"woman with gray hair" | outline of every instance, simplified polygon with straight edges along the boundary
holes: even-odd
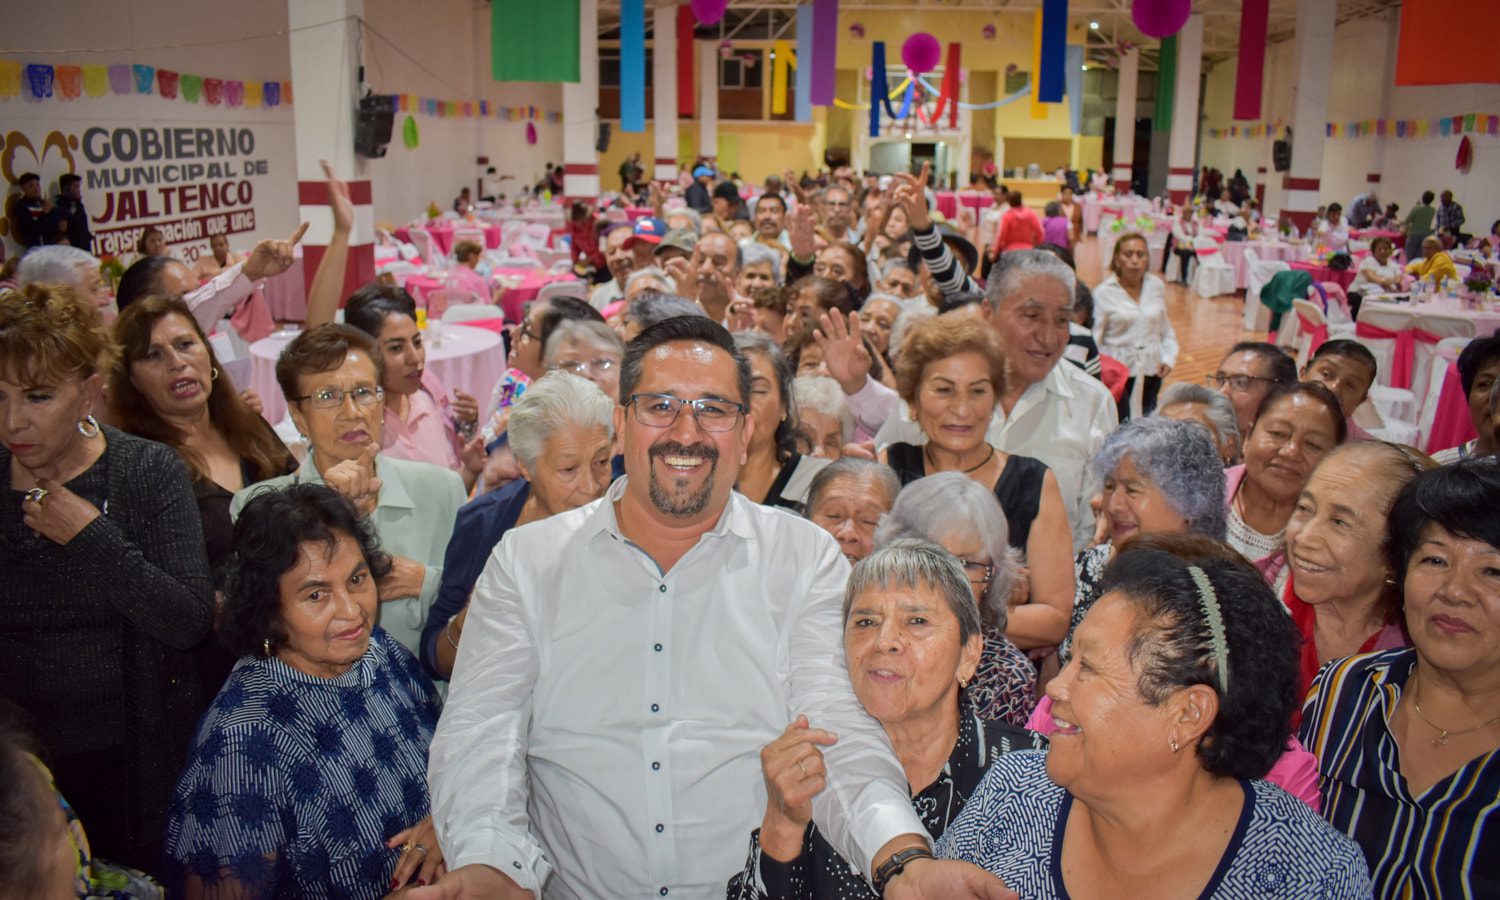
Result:
[[[623,317],[624,330],[622,336],[626,343],[649,327],[667,319],[680,316],[708,316],[704,309],[692,300],[673,294],[645,291],[630,301]]]
[[[548,338],[543,357],[544,365],[547,371],[560,371],[586,378],[594,383],[610,398],[619,398],[619,370],[624,354],[624,342],[614,330],[602,322],[594,320],[563,320]]]
[[[1042,736],[1002,722],[984,720],[972,706],[972,682],[981,659],[981,625],[961,563],[941,547],[925,540],[896,540],[856,565],[847,584],[843,611],[845,661],[854,692],[866,711],[881,723],[909,780],[913,805],[930,834],[940,835],[958,814],[992,762],[1008,751],[1045,747]],[[786,900],[821,897],[872,900],[884,891],[886,878],[877,873],[874,890],[858,870],[832,848],[811,819],[811,799],[825,787],[822,746],[833,742],[834,736],[801,716],[760,752],[768,797],[761,827],[753,833],[747,867],[730,881],[727,896],[733,900]]]
[[[102,312],[113,307],[114,297],[113,289],[103,277],[98,259],[86,251],[67,245],[49,245],[33,249],[22,258],[15,272],[17,287],[23,288],[31,284],[57,284],[71,287],[79,296],[91,299],[93,307]]]
[[[1058,649],[1059,664],[1065,666],[1070,656],[1074,632],[1100,596],[1099,588],[1107,566],[1126,542],[1141,534],[1193,532],[1222,542],[1226,532],[1225,490],[1226,479],[1219,453],[1207,432],[1196,424],[1155,416],[1128,420],[1107,437],[1104,444],[1088,465],[1093,475],[1103,480],[1103,503],[1099,515],[1108,541],[1082,551],[1075,560],[1075,597],[1068,634]]]
[[[921,538],[941,545],[960,560],[982,621],[983,649],[975,678],[968,688],[968,697],[981,718],[1024,725],[1035,703],[1036,669],[1026,655],[1005,635],[1011,596],[1021,578],[1017,553],[1009,546],[1009,528],[1004,512],[994,494],[960,472],[930,475],[906,486],[874,534],[877,549],[901,538]]]
[[[1205,386],[1186,382],[1178,382],[1161,391],[1155,414],[1164,418],[1198,423],[1208,430],[1225,466],[1236,465],[1240,454],[1240,436],[1235,408],[1227,396]]]
[[[833,535],[848,561],[855,564],[873,551],[875,533],[882,519],[890,510],[901,488],[899,479],[890,467],[876,461],[850,456],[836,460],[825,467],[814,477],[808,492],[806,517]]]
[[[793,382],[793,394],[796,413],[795,429],[799,452],[818,458],[837,459],[843,457],[843,446],[853,439],[855,422],[839,384],[834,379],[824,376],[797,376]]]
[[[523,477],[472,501],[460,508],[447,546],[438,597],[429,611],[420,641],[420,659],[430,675],[444,679],[450,676],[466,616],[469,595],[494,547],[509,529],[582,506],[602,497],[610,482],[615,401],[589,380],[564,372],[552,372],[533,383],[512,408],[508,428],[509,442]]]
[[[752,374],[750,405],[756,424],[745,450],[745,459],[740,468],[736,489],[753,502],[789,509],[800,515],[804,510],[812,478],[829,460],[800,454],[797,447],[797,408],[792,388],[792,369],[778,346],[767,336],[758,332],[738,332],[733,335],[735,345],[749,360]]]

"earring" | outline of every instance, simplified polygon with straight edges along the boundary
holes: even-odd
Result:
[[[211,368],[211,381],[216,381],[220,374],[218,368]]]
[[[263,640],[263,651],[265,656],[270,657],[272,653],[271,641],[268,637]]]
[[[1169,747],[1172,753],[1175,754],[1179,752],[1180,746],[1178,739],[1174,737],[1169,740]]]
[[[96,437],[100,434],[100,428],[96,419],[91,415],[87,415],[77,423],[77,428],[80,434],[89,439]]]
[[[969,679],[960,677],[959,683],[961,690],[966,689],[969,683]]]

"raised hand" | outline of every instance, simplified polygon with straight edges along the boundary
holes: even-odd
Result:
[[[289,269],[294,261],[293,248],[301,239],[308,227],[308,222],[302,222],[298,229],[288,238],[284,240],[267,239],[258,242],[244,264],[243,274],[253,282],[282,273]]]
[[[824,363],[832,377],[837,380],[846,394],[852,395],[864,387],[868,374],[872,367],[872,358],[863,341],[860,321],[857,313],[850,312],[846,325],[843,316],[824,314],[819,317],[819,328],[815,329],[813,337],[823,353]]]
[[[760,836],[762,851],[779,860],[790,860],[801,853],[805,828],[812,819],[812,799],[826,787],[826,770],[820,746],[833,745],[838,737],[830,731],[810,728],[806,715],[798,715],[781,736],[765,746],[761,752],[762,771],[768,794],[767,805]]]
[[[787,227],[792,258],[799,260],[811,260],[816,250],[814,229],[815,225],[814,214],[809,204],[802,203],[789,215]]]
[[[354,221],[354,206],[350,197],[347,184],[336,177],[327,161],[323,159],[320,164],[325,175],[329,197],[329,205],[333,214],[335,233],[347,236],[352,232]]]
[[[358,458],[340,462],[323,473],[325,483],[351,502],[361,516],[368,516],[377,505],[381,481],[376,475],[375,458],[379,451],[379,445],[371,441]]]
[[[477,422],[479,411],[476,399],[471,395],[455,387],[453,391],[454,398],[451,406],[455,419],[461,422],[470,423]]]
[[[252,389],[246,389],[239,394],[241,400],[257,414],[263,414],[264,410],[263,400],[257,392]]]
[[[903,172],[895,173],[893,177],[893,189],[896,201],[901,204],[906,213],[910,227],[915,230],[924,229],[932,225],[926,202],[926,192],[931,173],[930,163],[924,162],[920,177]]]

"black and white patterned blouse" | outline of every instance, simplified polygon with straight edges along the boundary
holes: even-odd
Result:
[[[998,630],[984,625],[981,656],[973,679],[966,688],[965,697],[982,720],[1003,722],[1018,726],[1024,726],[1036,704],[1036,690],[1037,671],[1028,656]]]
[[[1075,560],[1075,598],[1068,631],[1058,650],[1059,663],[1065,666],[1071,655],[1071,642],[1076,629],[1099,598],[1099,587],[1102,582],[1104,570],[1113,557],[1113,547],[1105,543],[1086,549],[1078,554]]]
[[[832,848],[813,824],[808,825],[802,855],[785,863],[762,855],[758,840],[759,829],[753,832],[746,868],[729,880],[727,900],[865,900],[877,897],[864,875]],[[946,764],[936,780],[912,798],[913,806],[931,835],[940,835],[957,814],[993,762],[1010,751],[1046,748],[1047,739],[1039,734],[1001,722],[981,720],[965,697],[961,702],[959,736]]]

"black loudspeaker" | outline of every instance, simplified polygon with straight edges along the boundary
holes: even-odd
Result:
[[[1292,151],[1290,142],[1286,140],[1274,141],[1272,154],[1274,171],[1279,172],[1289,171],[1291,165]]]
[[[385,155],[387,146],[391,139],[396,108],[395,96],[381,95],[369,95],[360,100],[355,132],[355,153],[368,158],[380,158]]]
[[[596,151],[600,153],[607,152],[611,139],[611,125],[607,122],[599,122],[598,135],[596,143]]]

